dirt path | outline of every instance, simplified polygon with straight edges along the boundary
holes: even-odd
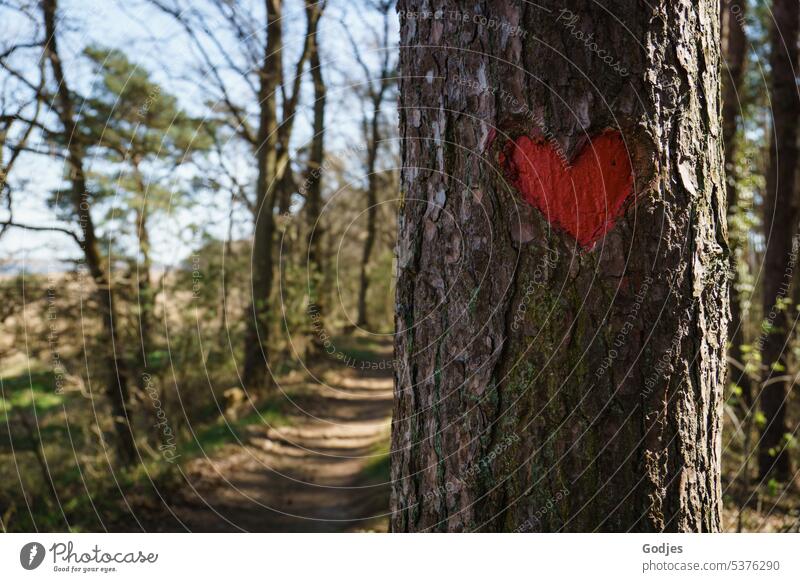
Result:
[[[272,427],[259,424],[248,425],[243,440],[244,445],[227,445],[211,457],[194,460],[184,469],[188,482],[182,501],[171,508],[191,531],[248,531],[252,532],[297,531],[329,532],[344,531],[381,531],[386,530],[389,492],[387,447],[391,409],[392,389],[391,370],[360,370],[362,360],[350,360],[351,366],[340,365],[323,373],[325,383],[310,383],[290,391],[288,426]],[[381,351],[368,354],[371,361],[391,361],[391,345],[382,343]]]

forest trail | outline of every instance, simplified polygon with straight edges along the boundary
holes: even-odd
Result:
[[[312,370],[320,373],[319,382],[304,382],[297,386],[282,382],[285,389],[286,422],[272,426],[261,422],[247,426],[241,438],[242,445],[227,445],[209,456],[193,460],[183,468],[188,482],[182,494],[183,499],[171,509],[190,531],[305,532],[386,531],[389,504],[388,443],[392,401],[391,350],[391,341],[380,341],[377,348],[348,360]],[[386,369],[369,369],[383,362]]]

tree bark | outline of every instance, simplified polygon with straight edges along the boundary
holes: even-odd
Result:
[[[101,313],[103,332],[107,339],[106,367],[107,371],[106,395],[109,400],[117,441],[116,450],[120,461],[126,465],[133,464],[137,455],[128,409],[129,401],[129,372],[123,356],[124,350],[114,325],[116,314],[112,298],[111,285],[105,271],[94,224],[84,168],[84,152],[75,123],[73,98],[65,77],[57,47],[57,0],[43,0],[42,5],[46,38],[46,56],[50,63],[57,88],[57,105],[56,112],[63,127],[68,150],[68,161],[70,172],[72,201],[77,220],[82,230],[82,247],[87,268],[94,281]]]
[[[795,183],[798,160],[797,142],[800,119],[800,100],[795,75],[798,64],[798,29],[800,25],[800,4],[795,0],[774,0],[773,5],[774,22],[771,34],[771,105],[773,117],[773,132],[770,147],[770,160],[767,178],[764,212],[765,241],[763,305],[766,323],[761,360],[766,367],[764,386],[761,395],[761,407],[765,417],[765,423],[759,444],[759,469],[761,477],[773,476],[781,480],[787,480],[793,472],[785,435],[791,433],[786,420],[786,404],[792,383],[780,378],[785,375],[788,346],[792,321],[785,306],[798,253],[797,216],[795,210]]]
[[[260,88],[259,92],[260,112],[256,151],[258,172],[256,190],[256,210],[251,269],[252,273],[252,302],[247,315],[248,326],[246,336],[243,381],[246,388],[253,389],[264,388],[267,381],[267,361],[270,308],[269,304],[274,275],[273,244],[276,223],[273,213],[279,176],[277,92],[282,83],[282,0],[265,0],[267,15],[267,38],[262,69],[260,73]]]
[[[147,188],[137,162],[133,162],[133,169],[134,177],[139,193],[142,197],[141,205],[135,204],[135,214],[138,248],[142,263],[138,263],[136,272],[138,293],[139,315],[140,348],[136,359],[137,365],[138,385],[140,389],[145,389],[145,376],[148,372],[147,352],[153,348],[152,342],[155,302],[155,294],[152,284],[152,261],[150,251],[150,245],[147,203]]]
[[[620,0],[607,10],[590,0],[529,2],[518,0],[479,1],[466,8],[454,1],[403,0],[401,4],[401,141],[403,145],[402,202],[399,223],[396,334],[396,395],[392,435],[393,531],[717,531],[721,525],[720,440],[728,314],[728,258],[719,105],[719,4],[712,0]],[[628,162],[616,158],[610,164],[630,163],[634,190],[615,225],[597,242],[582,245],[522,199],[507,155],[526,139],[562,154],[569,168],[550,166],[553,175],[571,175],[574,190],[547,203],[581,213],[566,202],[580,189],[594,196],[611,196],[604,183],[580,183],[578,172],[601,159],[600,142],[618,133],[624,141]]]
[[[308,231],[307,249],[309,312],[316,320],[310,331],[311,344],[318,353],[322,348],[323,340],[318,330],[324,327],[324,317],[325,309],[322,293],[324,278],[322,266],[322,245],[324,230],[320,220],[322,208],[322,178],[324,159],[324,147],[326,87],[322,72],[317,25],[324,6],[315,0],[306,0],[306,13],[308,22],[312,24],[310,31],[312,43],[310,55],[310,69],[314,90],[314,101],[313,136],[311,142],[306,181],[303,188],[305,196],[305,212]]]
[[[374,85],[369,76],[369,72],[362,59],[354,42],[352,43],[358,59],[368,77],[366,81],[372,112],[369,123],[365,122],[367,145],[367,158],[366,162],[367,184],[366,200],[367,222],[366,235],[362,255],[359,284],[357,324],[360,328],[368,326],[367,296],[370,281],[368,273],[369,265],[376,238],[379,179],[376,173],[378,156],[381,144],[380,116],[386,93],[393,80],[390,75],[389,64],[389,43],[388,20],[391,3],[385,2],[377,6],[383,17],[382,43],[383,59],[379,78]]]
[[[380,146],[380,130],[379,119],[382,97],[379,101],[373,97],[373,111],[370,126],[370,132],[367,155],[367,184],[366,201],[367,221],[366,236],[363,249],[360,273],[358,302],[357,325],[364,328],[368,325],[367,302],[367,296],[369,284],[368,268],[376,236],[377,200],[377,194],[378,182],[376,172],[376,165],[378,150]]]
[[[286,89],[282,65],[283,35],[282,30],[282,0],[265,0],[267,20],[267,36],[260,75],[259,93],[260,113],[255,148],[258,170],[256,193],[255,223],[251,269],[253,298],[247,312],[247,330],[245,336],[245,356],[242,377],[245,387],[257,390],[267,388],[272,379],[267,376],[269,343],[270,298],[274,279],[274,243],[276,228],[274,212],[277,202],[282,213],[289,212],[291,190],[294,186],[290,164],[290,143],[304,66],[309,56],[318,18],[322,12],[322,6],[318,10],[317,20],[308,22],[303,50],[296,63],[290,94]],[[279,89],[283,96],[280,122],[277,113],[277,93]]]
[[[738,193],[736,159],[738,151],[737,136],[739,128],[740,113],[744,104],[741,93],[746,53],[746,33],[744,27],[747,5],[729,0],[722,0],[721,11],[721,19],[724,61],[726,72],[723,72],[722,87],[722,131],[725,155],[725,163],[727,198],[727,215],[730,220],[738,211]],[[742,298],[739,292],[738,266],[744,259],[743,241],[738,233],[731,232],[730,241],[732,283],[730,287],[730,355],[739,364],[744,366],[747,357],[743,348],[747,342],[745,335],[745,322],[742,316]],[[743,401],[749,413],[753,403],[752,385],[749,375],[736,365],[729,365],[729,381],[741,388]]]

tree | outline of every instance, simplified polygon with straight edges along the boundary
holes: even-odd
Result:
[[[325,111],[327,90],[323,75],[319,46],[318,32],[311,40],[309,63],[314,90],[313,136],[311,140],[306,181],[300,189],[300,194],[305,196],[305,214],[308,231],[307,253],[309,300],[309,311],[318,322],[311,329],[311,344],[318,352],[322,347],[322,341],[317,330],[324,327],[324,306],[322,298],[322,289],[324,281],[322,244],[324,235],[324,229],[320,222],[322,209],[322,179],[324,156]],[[326,3],[313,0],[306,0],[306,17],[308,22],[317,23]]]
[[[747,3],[735,3],[730,0],[723,0],[721,7],[721,33],[725,69],[722,80],[722,131],[724,147],[727,196],[727,212],[729,223],[738,210],[737,142],[740,125],[740,113],[743,107],[742,91],[747,43],[746,32],[744,27]],[[743,366],[746,359],[745,321],[742,316],[742,298],[739,293],[738,262],[743,261],[742,248],[745,241],[739,239],[731,229],[730,243],[731,251],[731,271],[734,275],[730,290],[730,353],[736,364],[729,366],[730,381],[741,389],[743,400],[748,409],[753,405],[753,399],[751,380]]]
[[[7,210],[11,213],[13,209],[9,178],[22,153],[26,149],[28,141],[37,123],[41,109],[41,102],[34,94],[33,98],[12,107],[4,99],[0,104],[0,200],[4,200]],[[13,223],[13,216],[10,217],[0,225],[0,238],[7,231],[10,226],[21,226]],[[28,120],[21,116],[29,107],[33,108],[32,119]],[[3,53],[2,58],[7,58],[18,45],[14,45]],[[44,80],[44,74],[42,71],[40,82],[36,88],[36,93],[41,91]]]
[[[772,123],[773,133],[770,142],[770,161],[768,170],[764,211],[765,242],[763,302],[766,336],[763,343],[762,358],[767,370],[761,395],[761,406],[765,419],[759,443],[759,471],[762,478],[772,475],[784,481],[792,475],[791,463],[786,435],[791,434],[786,417],[786,404],[793,381],[785,374],[787,345],[791,330],[791,322],[787,310],[790,298],[788,294],[798,250],[796,199],[796,176],[798,161],[797,139],[800,120],[800,100],[795,72],[798,65],[798,29],[800,25],[800,4],[795,0],[775,0],[773,4],[774,23],[771,34],[771,50],[770,54]]]
[[[208,149],[210,140],[201,120],[194,119],[178,107],[176,98],[150,79],[148,72],[130,61],[122,51],[90,47],[83,51],[92,64],[99,80],[94,83],[95,93],[82,104],[79,128],[83,138],[100,159],[111,163],[107,172],[96,172],[89,177],[95,184],[95,189],[116,197],[132,215],[138,249],[136,272],[140,348],[136,359],[137,377],[140,388],[149,369],[147,354],[154,350],[153,328],[155,324],[155,308],[156,292],[152,284],[152,268],[150,224],[154,215],[179,206],[183,200],[175,173],[176,168],[190,160],[193,155]]]
[[[351,34],[347,25],[343,23],[343,28],[347,32],[354,55],[365,76],[366,97],[370,111],[364,115],[364,138],[367,146],[365,170],[367,179],[366,200],[367,225],[361,261],[357,310],[357,326],[364,327],[368,326],[367,295],[370,281],[368,271],[376,238],[376,224],[378,209],[379,176],[377,172],[377,163],[382,141],[381,128],[381,116],[385,101],[390,89],[395,82],[389,31],[389,14],[394,4],[394,0],[380,0],[373,4],[382,17],[382,27],[380,33],[376,34],[379,39],[380,68],[377,79],[373,80],[371,70],[362,56],[358,44]]]
[[[74,100],[75,96],[67,82],[57,44],[58,37],[57,22],[57,0],[43,0],[41,4],[45,31],[44,56],[50,65],[56,90],[54,111],[63,129],[62,137],[66,148],[70,186],[68,193],[76,222],[82,230],[81,245],[86,266],[95,284],[98,303],[100,307],[103,333],[108,341],[105,355],[107,375],[105,392],[110,403],[113,422],[117,439],[116,451],[122,464],[130,465],[135,461],[137,453],[128,409],[130,396],[128,367],[124,357],[124,348],[115,325],[116,311],[113,301],[108,268],[101,253],[92,212],[93,198],[88,188],[85,165],[85,144],[80,137]],[[40,98],[47,98],[40,93]]]
[[[392,435],[393,531],[445,530],[622,531],[716,531],[720,528],[721,500],[719,452],[728,314],[728,255],[719,113],[719,3],[709,0],[619,1],[609,10],[589,1],[528,3],[515,0],[476,3],[474,14],[455,2],[401,1],[401,134],[403,147],[402,202],[399,223],[396,334],[396,396]]]
[[[306,21],[306,32],[302,47],[292,70],[284,70],[283,0],[264,0],[264,15],[249,13],[247,4],[211,0],[202,8],[198,5],[187,6],[179,0],[150,0],[151,5],[178,21],[202,59],[203,71],[200,82],[214,92],[215,108],[226,113],[230,129],[251,147],[255,161],[256,172],[254,201],[248,204],[254,215],[254,231],[251,267],[252,275],[252,303],[247,307],[242,382],[248,388],[263,390],[271,381],[267,374],[270,337],[271,304],[275,271],[276,210],[286,213],[291,196],[297,190],[292,166],[291,145],[303,74],[322,13],[323,3],[306,13],[315,17]],[[253,24],[266,18],[266,41]],[[232,39],[240,51],[239,55],[227,49]],[[235,82],[230,82],[230,72],[239,77]],[[216,16],[215,20],[205,11],[206,7]],[[243,88],[245,97],[237,99]]]
[[[256,187],[256,209],[252,256],[252,303],[249,309],[242,380],[247,388],[260,388],[267,380],[264,357],[268,353],[270,301],[274,277],[273,242],[275,230],[275,220],[273,212],[276,202],[277,185],[281,177],[281,165],[278,159],[279,125],[277,110],[277,93],[282,84],[282,43],[281,0],[267,0],[267,41],[264,47],[264,58],[261,70],[259,96],[260,110],[258,130],[256,138],[256,153],[258,173]]]

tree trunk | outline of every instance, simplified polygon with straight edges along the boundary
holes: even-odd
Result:
[[[383,93],[372,95],[373,103],[373,110],[370,125],[370,134],[368,142],[367,161],[367,194],[366,198],[367,208],[367,225],[366,238],[364,243],[360,273],[358,304],[357,325],[364,328],[368,325],[367,302],[367,296],[369,284],[368,268],[376,236],[377,196],[378,182],[376,172],[377,157],[380,144],[380,123],[379,119]]]
[[[790,458],[785,435],[792,432],[787,426],[786,405],[792,383],[781,378],[786,374],[786,357],[791,322],[786,305],[800,242],[796,235],[797,219],[795,211],[795,177],[798,161],[797,143],[800,118],[800,101],[794,72],[798,64],[798,28],[800,24],[800,3],[796,0],[775,0],[773,4],[774,23],[772,31],[770,62],[771,70],[771,103],[773,118],[773,132],[770,148],[770,162],[767,177],[764,217],[766,247],[764,263],[764,292],[763,299],[766,335],[763,342],[762,361],[767,368],[760,406],[766,418],[759,445],[759,468],[761,477],[773,476],[785,481],[792,474]]]
[[[727,192],[727,215],[730,220],[738,211],[738,192],[736,164],[737,150],[737,135],[739,127],[740,111],[744,105],[741,92],[746,53],[746,33],[744,27],[746,11],[746,3],[735,3],[730,0],[722,0],[721,17],[724,62],[727,72],[723,72],[722,87],[722,131],[725,154],[726,188]],[[744,242],[742,233],[731,231],[730,238],[732,284],[730,288],[730,355],[739,364],[743,366],[747,358],[743,348],[746,344],[745,325],[742,315],[742,299],[739,293],[738,265],[744,262]],[[753,397],[751,381],[747,373],[735,365],[729,365],[729,382],[739,386],[742,392],[742,398],[748,413],[752,412]]]
[[[296,63],[291,93],[286,92],[282,63],[283,38],[282,31],[282,0],[265,0],[267,24],[267,38],[260,76],[259,94],[260,116],[255,148],[258,170],[256,194],[255,228],[251,268],[253,300],[247,311],[247,330],[245,336],[245,358],[242,378],[246,388],[265,389],[271,381],[267,374],[268,366],[270,304],[274,274],[273,247],[276,229],[274,212],[277,201],[281,214],[289,211],[291,191],[294,187],[289,158],[291,137],[300,90],[303,69],[310,52],[317,21],[323,10],[324,2],[317,7],[317,20],[308,22],[303,50]],[[279,89],[283,96],[281,121],[277,114],[277,93]]]
[[[243,380],[245,388],[257,390],[265,388],[267,381],[267,362],[270,307],[269,303],[274,275],[273,244],[275,229],[274,211],[278,177],[278,138],[277,93],[282,81],[282,0],[265,0],[267,12],[267,39],[260,79],[259,101],[261,106],[257,138],[256,153],[258,172],[256,190],[257,199],[251,268],[252,274],[252,302],[247,314],[247,326]]]
[[[97,298],[101,313],[103,332],[107,339],[106,367],[108,375],[105,394],[109,400],[117,441],[116,451],[121,462],[126,465],[133,464],[137,455],[128,409],[129,400],[128,369],[123,357],[124,351],[114,325],[116,315],[113,303],[110,282],[105,272],[93,221],[84,168],[84,151],[79,139],[74,117],[74,107],[71,93],[66,81],[57,47],[57,35],[56,24],[57,0],[44,0],[42,5],[47,43],[46,55],[50,62],[57,87],[58,116],[63,126],[68,150],[68,163],[70,167],[71,193],[76,218],[82,230],[84,259],[97,289]]]
[[[380,116],[385,96],[390,86],[394,81],[394,74],[390,69],[390,59],[389,14],[392,8],[392,2],[382,2],[375,5],[382,14],[383,24],[380,51],[383,53],[379,78],[374,85],[369,70],[361,57],[357,44],[351,39],[351,43],[355,52],[357,60],[365,70],[367,91],[372,107],[371,117],[368,122],[365,114],[364,125],[365,139],[367,143],[367,155],[366,166],[367,184],[366,199],[367,225],[360,271],[358,300],[357,325],[362,328],[368,326],[368,316],[367,298],[370,281],[368,273],[372,253],[376,240],[379,180],[376,172],[378,155],[380,150],[381,142]]]
[[[139,388],[143,389],[145,385],[144,377],[148,370],[147,352],[153,348],[152,341],[155,302],[154,291],[152,287],[152,261],[150,253],[150,243],[148,223],[147,200],[147,188],[137,163],[134,163],[133,171],[139,193],[142,197],[141,207],[137,204],[135,208],[135,215],[139,256],[141,257],[141,263],[137,263],[136,275],[137,279],[139,312],[140,350],[137,350],[137,372]]]
[[[323,348],[323,337],[318,331],[324,328],[324,302],[322,296],[324,277],[322,266],[322,244],[324,230],[320,220],[322,207],[322,177],[324,158],[325,108],[326,100],[326,87],[323,76],[319,50],[319,40],[317,34],[317,25],[323,6],[314,0],[306,0],[306,12],[309,23],[313,23],[312,34],[312,44],[310,56],[310,68],[314,89],[314,108],[313,135],[311,143],[306,182],[304,186],[306,200],[305,205],[306,222],[308,230],[308,244],[307,248],[309,313],[314,319],[310,334],[311,344],[317,352]]]
[[[520,0],[478,1],[467,10],[456,1],[401,0],[401,141],[403,145],[402,202],[399,223],[396,333],[397,383],[392,436],[393,530],[398,531],[717,531],[721,525],[720,438],[728,312],[728,256],[719,118],[719,11],[714,0],[620,0],[608,11],[589,0],[527,3]]]

